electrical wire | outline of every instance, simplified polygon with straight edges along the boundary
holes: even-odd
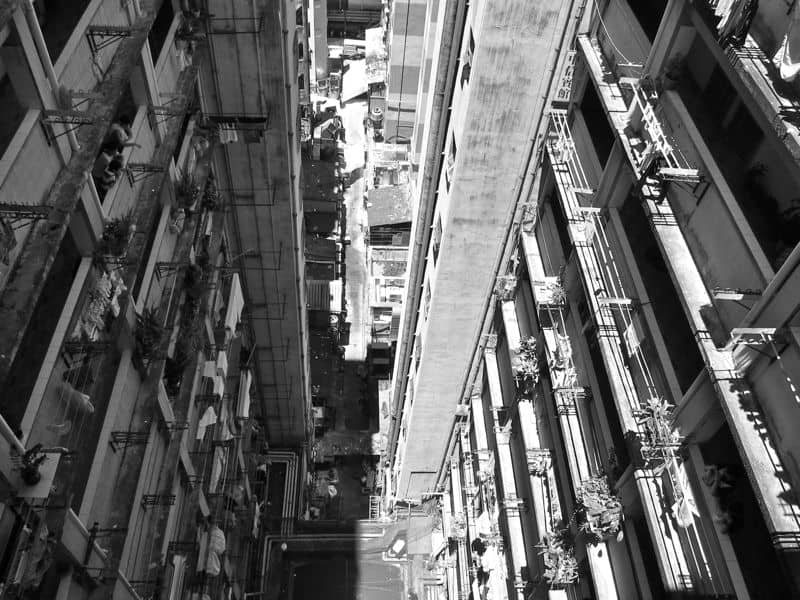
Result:
[[[641,67],[633,63],[627,58],[617,46],[614,42],[605,24],[601,14],[599,10],[598,4],[595,2],[593,5],[601,26],[605,32],[606,37],[611,45],[618,54],[625,60],[625,65],[622,66]]]

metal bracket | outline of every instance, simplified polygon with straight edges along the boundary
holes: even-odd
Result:
[[[111,431],[111,438],[109,442],[113,451],[116,452],[120,448],[127,448],[128,446],[139,445],[143,445],[147,444],[149,437],[149,431],[134,431],[128,430],[126,431]]]
[[[148,163],[128,163],[126,167],[126,172],[129,182],[131,185],[148,177],[151,175],[164,172],[164,167]]]
[[[24,224],[29,222],[47,218],[49,216],[51,208],[43,205],[25,205],[9,203],[0,203],[0,218],[2,218],[14,229],[21,228]]]
[[[171,494],[145,494],[142,496],[141,505],[144,510],[148,506],[171,506],[175,504],[176,495]]]
[[[123,26],[104,26],[92,25],[88,27],[86,35],[92,54],[96,55],[98,51],[132,35],[134,31],[134,28]]]
[[[155,273],[158,280],[168,275],[173,274],[184,268],[188,268],[191,263],[183,261],[185,262],[157,262],[155,266]]]
[[[154,105],[150,105],[148,108],[150,115],[156,124],[161,124],[176,116],[184,116],[188,111],[188,109],[180,109],[170,108],[169,106],[161,105],[162,106]],[[170,103],[175,101],[173,99]]]
[[[51,134],[55,139],[69,132],[74,130],[83,125],[93,124],[95,120],[84,112],[72,110],[44,110],[42,113],[42,122],[48,125],[59,124],[68,127],[65,131],[59,134],[55,134],[51,128]]]

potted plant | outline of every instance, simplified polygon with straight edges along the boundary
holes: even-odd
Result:
[[[612,493],[605,477],[595,477],[583,482],[578,492],[578,507],[576,513],[579,519],[581,530],[585,532],[592,544],[615,537],[619,541],[622,536],[623,507],[619,498]]]
[[[518,387],[525,393],[530,393],[539,381],[539,366],[536,340],[534,336],[530,336],[521,340],[517,353],[514,369],[514,376]]]
[[[543,557],[545,567],[544,578],[551,587],[560,587],[575,583],[578,579],[578,564],[569,540],[569,533],[567,529],[559,529],[543,537],[539,547],[543,549],[539,552]]]
[[[186,211],[191,211],[194,207],[200,198],[201,194],[200,186],[195,183],[193,177],[188,174],[184,174],[181,178],[176,188],[177,202],[178,206]]]
[[[38,443],[29,449],[23,454],[21,463],[20,475],[24,483],[29,486],[36,485],[41,479],[41,475],[39,468],[47,458],[46,454],[42,452],[42,444]]]
[[[549,283],[547,287],[550,295],[550,304],[555,305],[563,305],[566,300],[566,292],[559,278],[558,280]]]
[[[501,301],[507,301],[513,299],[517,284],[517,278],[512,275],[498,277],[496,280],[495,289],[495,293]]]
[[[125,254],[131,235],[135,229],[131,215],[129,214],[124,216],[114,218],[107,222],[97,248],[98,253],[102,255],[107,255],[118,257]]]
[[[220,193],[217,188],[214,176],[209,174],[203,194],[202,203],[202,208],[209,211],[214,211],[218,209],[220,204]]]
[[[140,358],[148,359],[152,357],[160,344],[164,333],[164,328],[159,319],[157,310],[153,308],[145,308],[141,315],[137,315],[137,322],[135,334],[136,348]]]

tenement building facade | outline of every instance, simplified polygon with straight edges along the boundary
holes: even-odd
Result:
[[[420,148],[407,294],[397,347],[387,461],[386,502],[397,507],[438,499],[445,543],[433,550],[437,573],[425,583],[432,598],[795,598],[800,594],[799,400],[800,210],[799,56],[800,7],[783,1],[627,0],[575,1],[445,0],[428,4],[420,89],[427,89],[412,144]]]
[[[299,173],[301,103],[308,101],[307,2],[292,0],[233,2],[221,0],[80,0],[64,2],[9,0],[0,2],[0,478],[0,598],[262,598],[265,538],[291,533],[309,433],[310,392]]]

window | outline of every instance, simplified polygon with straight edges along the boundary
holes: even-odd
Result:
[[[298,59],[303,61],[304,57],[304,48],[302,42],[298,42]]]
[[[469,34],[469,42],[464,56],[462,59],[462,64],[461,79],[460,83],[462,87],[469,82],[473,57],[475,48],[475,42],[473,33],[470,27]]]
[[[439,251],[441,244],[442,232],[442,225],[441,216],[437,215],[434,226],[431,240],[434,259],[435,263],[438,259]]]
[[[648,0],[646,1],[635,1],[628,3],[631,9],[648,38],[652,43],[657,33],[667,4],[667,0]]]
[[[445,178],[447,191],[450,190],[456,158],[457,149],[455,140],[453,136],[451,136],[451,142],[449,152],[448,151],[445,167]]]
[[[171,2],[162,2],[161,6],[154,21],[148,36],[148,42],[150,47],[153,64],[157,63],[159,55],[165,42],[174,17],[174,11]]]
[[[592,83],[588,83],[586,87],[584,95],[580,105],[581,111],[594,146],[601,166],[604,167],[609,156],[614,143],[614,133],[608,121],[606,114],[599,97]]]

